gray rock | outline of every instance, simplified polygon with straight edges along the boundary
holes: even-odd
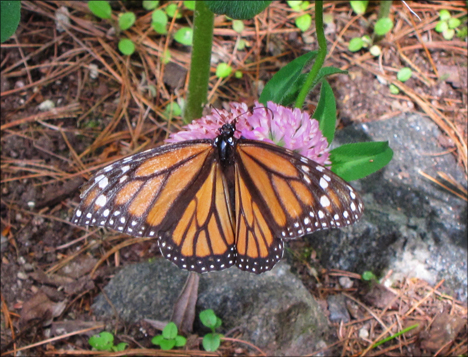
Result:
[[[251,342],[270,355],[301,355],[321,349],[328,334],[327,320],[316,302],[303,285],[289,270],[289,266],[283,262],[279,264],[271,271],[258,276],[235,268],[201,275],[197,308],[197,322],[199,312],[208,308],[213,309],[222,320],[221,332],[224,333],[237,327],[242,333],[241,339]],[[175,301],[182,288],[188,273],[180,270],[171,263],[161,258],[152,262],[137,264],[125,267],[111,280],[104,290],[122,320],[131,322],[144,318],[168,321]],[[100,295],[92,306],[96,315],[114,317],[114,313],[104,296]],[[201,335],[210,332],[199,325],[198,330]]]
[[[433,284],[445,278],[444,285],[455,298],[466,301],[467,297],[467,203],[419,175],[419,170],[437,178],[437,171],[442,171],[452,176],[460,183],[466,185],[465,175],[451,153],[439,155],[447,150],[438,143],[443,134],[433,122],[419,115],[403,115],[391,119],[351,126],[337,133],[337,142],[342,143],[365,141],[389,141],[389,145],[394,151],[393,160],[385,168],[370,176],[352,183],[363,195],[365,211],[362,221],[346,229],[319,232],[308,237],[316,250],[323,266],[361,273],[369,269],[377,275],[383,275],[391,268],[394,272],[392,279],[400,279],[405,276],[421,278]]]

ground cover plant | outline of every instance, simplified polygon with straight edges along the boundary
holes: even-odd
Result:
[[[118,37],[108,32],[112,25],[96,20],[84,4],[76,3],[67,9],[72,24],[61,32],[53,30],[58,14],[66,12],[59,3],[22,2],[22,22],[15,36],[2,46],[2,274],[2,321],[2,352],[20,350],[64,354],[70,344],[85,351],[90,347],[83,330],[103,329],[102,323],[90,321],[89,305],[109,276],[104,265],[116,267],[150,257],[158,251],[153,241],[112,234],[104,241],[102,231],[93,229],[88,232],[70,226],[68,219],[77,202],[78,187],[91,172],[120,157],[146,149],[161,141],[182,126],[173,104],[184,107],[184,99],[188,88],[184,79],[189,65],[188,46],[174,42],[171,36],[191,23],[193,11],[177,3],[161,3],[157,9],[166,12],[173,4],[182,16],[169,18],[166,35],[155,30],[153,13],[139,7],[132,9],[137,15],[133,26],[123,31],[136,47],[134,54],[126,57],[118,52]],[[422,19],[421,23],[416,22],[402,5],[395,4],[391,12],[395,26],[386,39],[381,55],[376,60],[366,52],[352,54],[347,48],[352,37],[370,34],[370,29],[360,16],[352,14],[348,4],[325,4],[324,12],[335,19],[325,29],[329,47],[327,63],[362,79],[351,83],[346,75],[330,77],[330,86],[336,92],[339,124],[343,127],[348,120],[363,122],[386,117],[391,113],[417,109],[424,112],[444,129],[451,140],[454,153],[466,169],[466,136],[463,85],[451,87],[439,79],[440,68],[432,64],[431,59],[435,56],[447,66],[453,65],[453,58],[441,55],[445,51],[465,59],[466,43],[455,37],[448,42],[434,29],[441,19],[437,11],[445,8],[456,19],[467,15],[464,3],[453,2],[449,7],[443,3],[433,8],[423,4],[412,7]],[[221,15],[215,17],[213,54],[214,62],[207,80],[208,98],[214,104],[230,101],[246,101],[251,105],[270,89],[262,89],[275,73],[305,53],[318,49],[313,26],[303,31],[295,21],[302,13],[314,15],[313,5],[294,9],[286,4],[274,3],[254,19],[243,21],[244,28],[240,33],[232,28],[232,21]],[[403,328],[404,334],[393,333],[395,344],[378,346],[382,338],[374,330],[358,344],[348,344],[344,338],[339,342],[348,355],[371,349],[402,348],[405,354],[418,337],[413,334],[407,341],[401,339],[412,324]],[[418,299],[445,299],[442,293],[420,282],[409,282],[393,288],[403,294],[417,285],[419,295],[408,297],[410,306],[418,306]],[[466,354],[466,334],[445,342],[448,348],[438,352],[444,354]],[[438,38],[428,58],[412,57],[410,48],[418,48],[423,53],[427,44],[419,38],[422,34]],[[132,338],[144,343],[145,350],[129,339],[129,348],[150,355],[150,339],[138,335],[139,326],[131,326]],[[377,88],[382,100],[376,105],[374,96],[362,96],[365,86],[372,86],[376,74],[387,83]],[[219,349],[228,356],[235,348],[256,351],[239,342],[225,339]],[[52,320],[52,327],[61,326],[69,335],[48,338],[45,334]],[[414,75],[403,84],[396,75],[402,67],[412,67]],[[214,75],[219,62],[233,68],[227,75]],[[63,278],[63,268],[75,263],[76,275]],[[310,97],[312,113],[322,97],[317,93]],[[452,309],[461,316],[467,316],[463,306],[455,302]],[[362,330],[357,324],[346,326],[347,336]],[[325,274],[321,277],[338,287],[337,276]],[[37,107],[49,99],[56,108],[46,107],[42,113]],[[436,96],[423,90],[427,86],[445,94]],[[386,319],[393,319],[377,306],[370,306]],[[402,92],[392,95],[387,89],[391,83]],[[65,285],[67,289],[54,293],[49,287]],[[242,50],[237,47],[241,39],[247,44]],[[125,334],[120,330],[115,336],[121,341]],[[376,10],[371,8],[367,14],[371,20]],[[115,12],[126,12],[124,3]],[[340,271],[341,276],[359,277]],[[323,290],[315,293],[322,296],[330,292]],[[442,122],[435,108],[444,114]],[[424,310],[428,317],[433,318],[429,309]],[[239,72],[244,75],[239,79],[233,75]],[[343,91],[346,82],[351,90]],[[37,274],[38,269],[48,275]]]

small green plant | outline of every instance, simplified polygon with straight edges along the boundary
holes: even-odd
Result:
[[[174,39],[178,42],[184,45],[190,46],[192,45],[193,37],[193,29],[190,27],[181,27],[174,35]]]
[[[440,21],[436,25],[435,30],[440,33],[442,33],[443,37],[447,40],[451,40],[455,34],[455,30],[459,35],[460,31],[458,28],[461,24],[460,19],[452,17],[448,10],[443,9],[439,11],[439,15]]]
[[[392,29],[394,25],[392,20],[388,17],[383,17],[378,20],[375,25],[374,30],[375,34],[380,36],[384,36],[385,35],[392,30]]]
[[[366,281],[370,281],[377,280],[377,278],[373,272],[371,271],[365,271],[361,276],[362,279]]]
[[[221,341],[221,334],[215,332],[215,330],[221,326],[222,322],[220,318],[216,316],[212,309],[208,309],[201,312],[199,316],[201,321],[203,325],[211,329],[213,331],[204,336],[202,343],[206,351],[214,352],[219,348]]]
[[[312,23],[312,18],[309,14],[305,14],[296,18],[295,23],[298,28],[303,32],[307,31],[310,27]]]
[[[159,1],[148,1],[144,0],[142,4],[143,8],[149,11],[156,9],[159,3]]]
[[[93,348],[98,351],[111,351],[113,352],[124,351],[128,344],[123,342],[119,343],[118,345],[114,345],[114,337],[111,333],[104,331],[97,335],[95,335],[89,338],[88,342],[91,346]]]
[[[216,70],[216,76],[219,78],[225,78],[229,76],[232,72],[232,67],[226,63],[219,63]]]
[[[162,335],[158,335],[154,337],[151,341],[154,345],[158,345],[163,350],[170,350],[176,347],[184,347],[187,341],[185,337],[178,335],[178,330],[176,324],[173,322],[169,322],[162,331]]]
[[[394,85],[395,84],[390,84],[389,89],[390,93],[396,95],[400,93],[400,92],[399,88]]]
[[[112,19],[112,10],[110,4],[106,1],[98,1],[92,0],[88,2],[88,6],[91,12],[96,16],[102,19],[108,20],[117,30],[122,31],[128,30],[134,24],[136,20],[136,15],[132,12],[127,12],[119,14],[117,24]],[[121,53],[125,55],[130,55],[134,53],[135,49],[135,45],[131,40],[127,39],[121,39],[118,44],[118,47]]]
[[[310,27],[312,23],[312,17],[307,13],[304,14],[299,16],[295,19],[295,23],[298,28],[303,32],[307,31]],[[310,5],[310,1],[302,1],[290,0],[292,1],[287,1],[287,3],[290,7],[292,9],[295,11],[299,12],[307,10]]]
[[[363,48],[368,48],[372,43],[372,41],[369,35],[364,35],[364,36],[351,39],[350,44],[349,42],[348,49],[352,52],[356,52],[362,49]]]
[[[166,34],[167,32],[168,16],[163,10],[159,9],[155,10],[152,14],[152,26],[155,31],[160,34]]]
[[[402,82],[404,82],[408,80],[412,75],[412,70],[406,66],[399,71],[397,75],[397,79]]]
[[[179,116],[182,114],[182,110],[179,104],[175,102],[171,102],[165,109],[164,112],[164,116],[165,114],[166,118],[171,118],[175,116]]]
[[[177,20],[178,19],[182,17],[182,15],[179,10],[176,13],[176,10],[178,10],[178,5],[173,3],[174,4],[169,4],[166,8],[166,12],[168,16],[172,18],[173,17],[175,16]]]
[[[237,33],[241,33],[244,29],[244,24],[242,20],[233,20],[233,28]]]
[[[358,15],[362,15],[366,12],[368,4],[369,1],[364,1],[360,0],[358,1],[350,1],[351,8],[352,8],[354,12]]]

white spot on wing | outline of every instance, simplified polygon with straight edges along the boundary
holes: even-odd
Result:
[[[108,178],[106,177],[102,177],[104,178],[100,180],[98,186],[100,187],[98,188],[104,189],[108,184]]]
[[[327,196],[323,195],[320,199],[320,204],[321,202],[322,207],[328,207],[330,205],[330,201]]]
[[[319,184],[322,189],[324,189],[328,188],[328,183],[323,177],[321,178],[320,179]]]
[[[106,204],[107,200],[106,196],[101,194],[97,199],[95,202],[95,203],[97,206],[102,207]]]
[[[121,168],[122,172],[123,173],[127,172],[130,168],[130,167],[131,166],[127,165]]]

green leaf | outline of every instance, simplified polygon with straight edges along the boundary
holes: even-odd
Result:
[[[237,33],[241,33],[244,29],[244,24],[242,20],[233,20],[233,28]]]
[[[390,84],[389,89],[390,93],[396,95],[400,93],[400,91],[398,87],[393,84]]]
[[[175,338],[177,335],[178,330],[176,324],[173,322],[169,322],[165,327],[162,332],[163,337],[166,339],[175,339]]]
[[[169,17],[174,17],[175,14],[178,7],[177,4],[169,4],[166,8],[166,12]],[[182,17],[182,14],[179,12],[178,11],[176,18],[178,19]]]
[[[193,37],[193,32],[192,28],[188,27],[183,27],[178,30],[174,35],[174,39],[178,42],[184,45],[190,46],[192,45]]]
[[[448,26],[450,29],[454,29],[461,25],[461,23],[460,19],[456,18],[450,18],[448,21]]]
[[[369,35],[365,35],[361,37],[361,38],[363,42],[363,47],[366,48],[370,45],[372,44],[372,40]]]
[[[164,113],[165,117],[170,118],[174,117],[175,116],[180,116],[182,112],[182,111],[178,103],[172,102],[165,108]]]
[[[175,342],[175,346],[177,347],[181,347],[185,346],[185,345],[187,341],[185,337],[178,335],[177,337],[176,335]]]
[[[347,181],[357,180],[367,176],[379,170],[388,164],[392,158],[393,154],[392,149],[388,146],[388,142],[365,142],[361,143],[347,144],[334,149],[330,153],[330,159],[332,163],[332,170],[333,172]]]
[[[165,34],[167,33],[167,29],[166,27],[168,22],[168,18],[165,12],[159,9],[155,10],[152,14],[152,26],[155,31],[160,34]]]
[[[232,71],[232,67],[230,66],[226,63],[219,63],[216,70],[216,76],[220,78],[224,78],[229,76],[230,75]]]
[[[119,26],[122,31],[124,31],[128,29],[135,23],[136,19],[136,17],[134,13],[132,12],[127,12],[119,15]]]
[[[243,77],[243,73],[240,71],[236,71],[234,75],[236,77],[234,78],[241,79]]]
[[[397,75],[397,79],[402,82],[404,82],[408,80],[412,75],[412,70],[406,66],[399,71]]]
[[[193,0],[185,0],[184,2],[184,6],[188,9],[193,11],[194,9],[195,11],[195,1]]]
[[[123,342],[120,343],[116,346],[113,347],[114,351],[124,351],[128,344]]]
[[[237,1],[221,0],[204,1],[208,8],[214,13],[219,15],[224,14],[233,19],[251,19],[256,15],[262,12],[271,2],[271,0],[243,1],[235,0]]]
[[[443,9],[439,11],[439,16],[441,21],[446,21],[450,19],[451,17],[450,12],[448,10],[444,9]]]
[[[219,328],[222,324],[222,320],[218,317],[216,319],[216,323],[214,327],[214,329],[215,329]]]
[[[131,55],[133,54],[135,50],[135,46],[133,42],[129,39],[121,39],[118,44],[118,47],[121,53],[125,55]]]
[[[373,272],[369,271],[365,271],[361,276],[362,279],[366,281],[375,280],[377,280],[377,278]]]
[[[310,5],[310,2],[308,1],[303,1],[301,5],[300,4],[300,9],[304,11],[307,10]]]
[[[166,64],[170,62],[171,58],[171,54],[168,48],[163,54],[162,59],[161,59],[164,64]]]
[[[174,348],[176,343],[175,339],[168,340],[164,339],[160,341],[160,344],[159,344],[162,350],[170,350]]]
[[[246,46],[246,41],[243,39],[239,39],[237,46],[237,49],[240,50],[244,50]]]
[[[357,15],[361,15],[365,13],[367,8],[368,2],[369,1],[350,1],[350,4],[353,10]]]
[[[301,0],[288,0],[287,3],[290,8],[295,9],[293,10],[299,9],[302,4],[303,1]]]
[[[453,29],[448,29],[444,31],[443,30],[442,34],[444,38],[444,39],[449,40],[450,40],[454,37],[455,33],[455,30]]]
[[[203,339],[202,344],[206,351],[214,352],[219,348],[221,340],[221,338],[220,334],[214,333],[210,333],[206,335],[205,335]]]
[[[296,18],[295,23],[298,28],[303,32],[307,31],[310,27],[312,22],[312,19],[310,15],[309,14],[305,14]]]
[[[104,331],[99,334],[93,336],[89,338],[88,343],[94,348],[99,351],[110,351],[113,346],[114,337],[111,333]]]
[[[0,26],[0,42],[2,43],[9,39],[15,32],[18,26],[20,21],[21,1],[5,1],[1,0],[0,3],[0,13],[1,19]]]
[[[151,341],[154,345],[158,345],[158,346],[160,345],[162,340],[164,340],[164,337],[161,335],[156,335],[158,336],[154,336]]]
[[[293,60],[277,72],[264,87],[260,97],[259,102],[266,106],[268,101],[272,101],[277,104],[287,106],[294,102],[306,78],[306,74],[302,74],[303,69],[317,56],[317,51],[311,51]]]
[[[390,18],[386,17],[380,19],[376,22],[374,30],[376,34],[382,36],[388,33],[393,27],[393,22]]]
[[[88,2],[88,6],[91,12],[96,16],[103,19],[110,19],[111,17],[111,7],[107,1],[94,1],[92,0]]]
[[[444,31],[446,31],[448,28],[448,23],[445,21],[441,21],[436,24],[435,31],[441,33]]]
[[[313,87],[324,78],[334,74],[348,74],[348,71],[342,70],[338,68],[331,66],[326,66],[328,67],[323,67],[320,69],[318,74],[317,77],[313,83]]]
[[[333,140],[336,127],[336,103],[334,94],[332,89],[328,82],[325,79],[322,83],[320,94],[320,98],[316,109],[313,115],[313,118],[319,120],[319,127],[322,133],[327,139],[329,145]]]
[[[148,0],[144,0],[142,6],[143,4],[143,8],[147,10],[153,10],[158,6],[159,2],[159,1],[155,0],[157,1]]]
[[[215,328],[215,327],[217,323],[217,317],[212,309],[208,309],[201,312],[200,312],[199,316],[201,321],[204,326],[211,328]]]
[[[362,49],[364,44],[363,40],[359,37],[358,37],[351,39],[348,46],[348,50],[352,52],[356,52]]]

